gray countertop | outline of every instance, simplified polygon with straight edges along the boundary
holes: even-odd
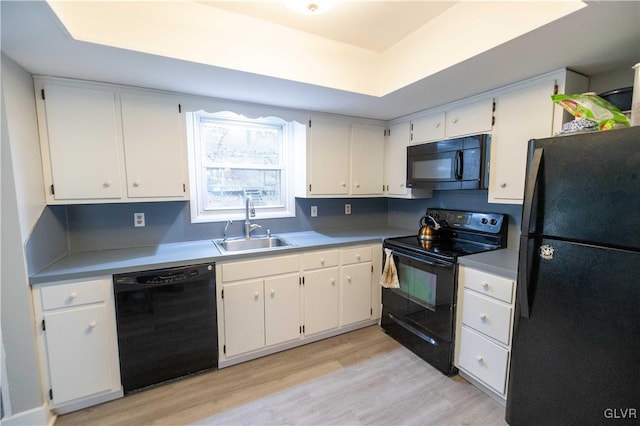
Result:
[[[508,249],[497,250],[459,257],[458,262],[459,264],[502,276],[513,280],[517,279],[518,250]]]
[[[29,280],[31,284],[37,284],[147,270],[190,265],[199,263],[228,261],[260,256],[298,252],[304,250],[325,248],[353,244],[377,243],[388,237],[410,235],[416,230],[390,227],[371,229],[357,229],[295,232],[276,234],[294,245],[266,250],[222,255],[210,239],[177,243],[160,244],[156,246],[84,252],[71,252],[42,270],[32,275]]]

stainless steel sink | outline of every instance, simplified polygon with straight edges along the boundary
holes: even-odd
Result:
[[[253,237],[248,239],[244,238],[221,240],[223,239],[213,240],[213,241],[216,246],[222,253],[226,252],[231,253],[236,252],[256,250],[262,250],[280,247],[290,246],[294,245],[277,236],[266,236],[264,237]]]

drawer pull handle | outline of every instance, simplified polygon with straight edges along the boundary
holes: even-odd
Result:
[[[485,282],[482,283],[482,288],[486,291],[490,290],[489,289],[489,284]]]
[[[482,313],[479,316],[480,318],[483,322],[487,320],[487,318],[486,314]]]
[[[93,329],[93,327],[94,329],[97,325],[96,321],[93,321],[89,323],[89,328]]]
[[[483,362],[483,357],[481,355],[477,355],[476,358],[477,362],[480,364],[484,363]]]
[[[76,299],[78,297],[78,293],[76,291],[72,291],[74,292],[71,292],[69,297],[72,299]]]

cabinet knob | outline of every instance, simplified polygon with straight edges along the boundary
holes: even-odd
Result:
[[[140,185],[140,181],[136,180],[137,181],[134,181],[132,185],[134,186],[132,187],[139,187]]]
[[[438,121],[435,125],[435,128],[439,128],[441,125],[440,121],[439,123]]]
[[[360,186],[359,182],[358,184],[357,182],[355,186],[357,187],[355,188],[357,188],[361,187]]]
[[[96,321],[91,321],[89,324],[89,328],[93,329],[93,327],[94,329],[97,325]]]
[[[404,183],[401,183],[400,186],[400,188],[403,188],[404,187]]]
[[[104,188],[107,188],[111,186],[111,182],[112,181],[108,180],[104,182],[103,185]]]
[[[507,187],[507,183],[505,182],[501,182],[499,186],[502,188],[506,188]]]
[[[256,301],[259,297],[259,292],[255,292],[254,294],[254,298]]]
[[[459,120],[457,119],[459,118],[455,118],[452,120],[453,124],[457,124]]]
[[[273,297],[275,296],[275,290],[273,289],[271,289],[270,293],[272,298]]]
[[[341,182],[341,186],[344,187],[346,187],[346,183],[345,182]]]
[[[360,254],[356,254],[356,259],[358,260],[362,259],[361,258]]]
[[[323,265],[325,264],[325,261],[322,257],[320,260],[320,264]]]
[[[482,313],[479,316],[479,317],[482,321],[486,321],[487,318],[486,314]]]
[[[70,293],[69,297],[72,299],[74,299],[78,297],[78,293],[75,291],[74,291]]]
[[[483,357],[481,355],[477,355],[476,358],[476,359],[478,362],[478,363],[482,364],[483,362]]]
[[[351,282],[351,278],[352,277],[348,276],[346,277],[348,282]]]
[[[336,282],[335,278],[331,278],[330,281],[332,284],[333,285],[335,285],[335,280]]]
[[[482,284],[482,288],[486,291],[490,290],[489,289],[489,284],[487,282],[483,282]]]

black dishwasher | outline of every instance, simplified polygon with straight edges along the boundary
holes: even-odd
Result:
[[[135,390],[204,370],[217,368],[218,359],[215,270],[213,263],[207,264],[114,275],[114,286],[121,379],[125,394]]]

